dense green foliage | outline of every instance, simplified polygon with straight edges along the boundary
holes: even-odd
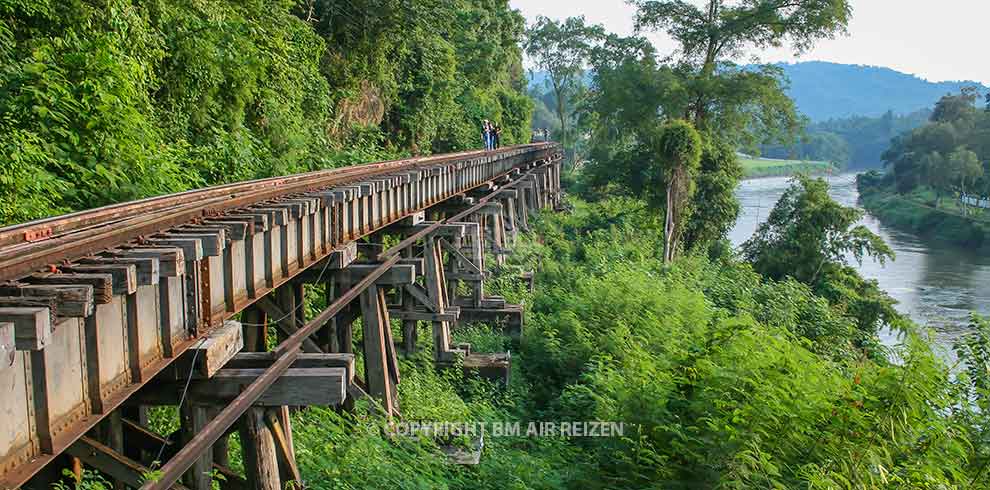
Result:
[[[763,277],[777,280],[792,278],[811,287],[815,293],[827,299],[849,317],[856,320],[863,344],[876,343],[875,332],[880,328],[905,328],[906,321],[893,309],[894,301],[878,287],[876,281],[862,279],[848,264],[849,258],[861,263],[866,256],[881,263],[894,258],[894,254],[881,238],[858,223],[864,214],[857,208],[843,207],[828,195],[828,185],[825,180],[799,176],[776,204],[765,222],[761,224],[752,238],[743,245],[742,254]]]
[[[983,488],[987,483],[977,477],[986,440],[980,439],[981,417],[963,398],[984,388],[973,379],[950,380],[947,369],[922,340],[910,334],[896,352],[901,365],[862,357],[858,321],[841,305],[829,303],[800,282],[765,280],[747,266],[731,260],[682,259],[670,270],[661,266],[662,228],[647,207],[635,201],[612,200],[593,205],[579,204],[572,216],[549,218],[538,225],[542,243],[530,250],[544,265],[532,310],[534,317],[523,344],[523,373],[541,380],[532,394],[543,415],[565,420],[625,420],[635,428],[623,439],[573,440],[591,460],[581,488],[939,488]]]
[[[363,162],[403,154],[478,148],[481,118],[500,121],[505,145],[529,140],[530,111],[521,64],[522,17],[501,0],[461,0],[454,2],[380,0],[246,1],[4,0],[0,10],[0,223],[11,223],[77,209],[208,185]]]
[[[806,127],[805,133],[795,145],[766,145],[761,148],[762,155],[773,158],[797,158],[829,161],[841,168],[847,167],[858,168],[874,168],[882,166],[882,155],[888,148],[892,138],[921,126],[927,122],[931,114],[931,109],[923,109],[904,115],[895,115],[891,110],[878,117],[858,116],[812,123]]]
[[[898,194],[884,184],[884,176],[879,173],[868,173],[857,176],[857,186],[860,196],[860,203],[862,207],[878,218],[885,224],[929,238],[975,249],[985,249],[990,243],[990,220],[985,215],[976,217],[971,209],[964,211],[961,205],[945,201],[937,208],[935,207],[936,193],[929,188],[918,188],[906,194]]]
[[[977,110],[976,103],[979,94],[974,90],[965,90],[957,95],[947,95],[938,102],[932,112],[930,123],[904,135],[894,138],[889,149],[883,156],[885,163],[890,169],[887,178],[899,193],[907,193],[919,187],[930,187],[936,192],[936,207],[941,204],[940,198],[944,195],[954,192],[990,195],[990,176],[987,171],[990,166],[990,111]]]

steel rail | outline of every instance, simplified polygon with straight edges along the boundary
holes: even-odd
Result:
[[[207,449],[215,443],[253,404],[280,376],[286,372],[298,355],[303,341],[325,325],[326,319],[332,317],[338,313],[393,266],[401,257],[395,256],[383,262],[370,273],[330,305],[326,310],[290,336],[277,347],[273,354],[275,362],[249,385],[213,419],[209,422],[174,456],[157,472],[157,478],[144,484],[139,490],[169,490]]]

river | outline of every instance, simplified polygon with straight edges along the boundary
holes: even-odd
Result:
[[[970,312],[989,315],[990,309],[990,255],[925,238],[886,226],[867,212],[862,221],[868,228],[882,237],[895,252],[897,258],[882,265],[867,258],[860,267],[853,263],[864,277],[877,280],[881,288],[898,301],[898,310],[908,315],[917,323],[931,328],[939,345],[948,348],[961,335],[967,331]],[[749,238],[766,218],[789,184],[789,177],[745,180],[736,191],[742,207],[739,219],[730,233],[730,239],[736,247]],[[829,177],[832,198],[846,206],[857,206],[858,194],[855,185],[855,175],[847,173]],[[897,340],[888,332],[883,339],[890,344]]]

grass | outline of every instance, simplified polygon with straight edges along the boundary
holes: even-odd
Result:
[[[929,188],[919,188],[905,195],[896,194],[892,189],[860,186],[860,202],[863,207],[887,225],[907,230],[923,236],[927,236],[966,247],[977,248],[990,246],[990,221],[987,210],[981,210],[973,208],[963,209],[954,196],[943,196],[938,206],[935,205],[935,194]]]
[[[814,174],[825,173],[834,168],[831,163],[823,161],[795,160],[771,159],[763,159],[740,157],[740,164],[742,165],[744,178],[751,178],[792,175],[798,173],[807,173]]]

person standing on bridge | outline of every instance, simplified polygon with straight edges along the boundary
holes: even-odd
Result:
[[[482,133],[484,145],[484,149],[487,151],[491,149],[491,129],[489,121],[485,119],[482,124]]]
[[[493,136],[493,149],[497,149],[500,148],[500,137],[502,130],[498,123],[494,123],[492,132]]]

